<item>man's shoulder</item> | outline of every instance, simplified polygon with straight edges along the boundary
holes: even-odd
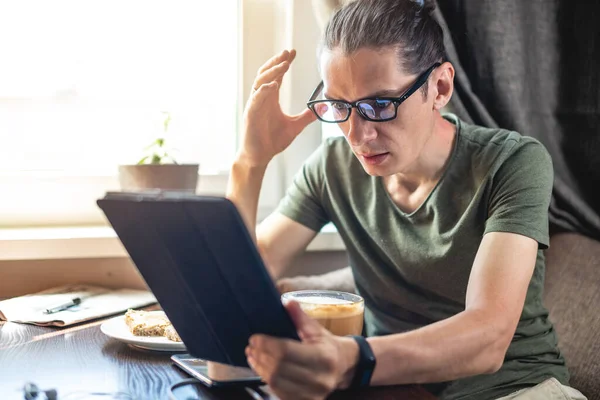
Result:
[[[547,150],[541,142],[534,138],[509,129],[492,128],[471,124],[454,117],[453,122],[457,125],[459,134],[458,139],[459,144],[455,163],[457,168],[462,170],[466,173],[474,174],[482,178],[493,178],[499,170],[512,171],[522,168],[552,169],[552,160]]]
[[[487,158],[493,158],[500,161],[505,159],[525,148],[527,153],[533,152],[543,154],[548,154],[547,150],[543,144],[534,137],[525,135],[513,130],[494,127],[486,127],[466,122],[453,115],[449,116],[444,117],[451,119],[458,126],[460,139],[469,148],[472,155],[476,156],[478,155]]]
[[[519,132],[513,130],[496,127],[487,127],[469,123],[452,114],[444,114],[445,118],[450,120],[458,126],[461,137],[470,142],[481,147],[503,147],[518,148],[530,144],[539,145],[543,147],[542,143],[533,137],[525,135]]]

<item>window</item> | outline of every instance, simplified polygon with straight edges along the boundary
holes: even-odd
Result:
[[[12,150],[0,159],[0,168],[4,171],[45,171],[52,170],[102,173],[113,172],[118,163],[136,162],[144,146],[161,133],[161,111],[170,111],[173,117],[168,136],[179,150],[182,161],[202,161],[206,168],[216,171],[226,168],[234,152],[236,122],[237,66],[237,6],[235,1],[221,2],[211,10],[193,6],[194,2],[174,1],[98,1],[58,0],[50,2],[9,2],[4,5],[0,18],[0,51],[4,60],[0,64],[0,120],[3,143],[11,143]]]
[[[94,201],[106,191],[116,189],[117,164],[137,162],[143,156],[143,149],[162,133],[162,111],[168,111],[173,116],[165,140],[176,149],[177,162],[200,162],[201,174],[214,175],[227,170],[235,151],[239,100],[239,1],[201,2],[164,0],[151,2],[107,0],[100,1],[56,0],[50,2],[26,1],[4,2],[0,14],[0,144],[0,183],[3,187],[3,197],[0,201],[0,218],[3,225],[89,224],[102,220]]]

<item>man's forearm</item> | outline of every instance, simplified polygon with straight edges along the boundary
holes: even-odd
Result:
[[[251,236],[256,244],[256,225],[259,196],[263,180],[267,165],[262,166],[252,165],[238,159],[233,164],[230,173],[228,184],[226,197],[234,203],[240,213]]]
[[[369,342],[377,358],[377,365],[371,381],[372,385],[438,382],[452,380],[469,376],[495,372],[501,365],[512,334],[507,327],[494,326],[491,318],[478,311],[466,311],[450,318],[410,332],[380,337],[369,338]]]

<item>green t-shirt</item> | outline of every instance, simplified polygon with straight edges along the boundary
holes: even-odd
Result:
[[[528,290],[522,315],[501,369],[494,374],[477,376],[427,386],[442,399],[493,399],[539,383],[553,376],[566,385],[569,379],[564,359],[557,346],[557,336],[542,301],[545,267],[543,250],[549,245],[548,210],[553,180],[553,166],[547,150],[536,140],[508,130],[483,128],[465,123],[450,113],[444,117],[456,125],[457,133],[450,160],[439,182],[421,206],[411,213],[405,213],[397,207],[385,189],[381,178],[368,175],[354,155],[343,137],[329,138],[306,162],[278,207],[280,213],[316,231],[331,221],[335,225],[346,246],[358,291],[364,297],[366,330],[369,336],[384,335],[412,330],[450,317],[464,310],[468,280],[478,247],[485,233],[496,231],[511,232],[534,238],[539,244],[536,266]]]

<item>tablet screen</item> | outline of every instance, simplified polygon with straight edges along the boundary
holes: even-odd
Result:
[[[109,193],[98,203],[139,271],[182,339],[189,353],[198,358],[239,366],[248,367],[244,351],[251,334],[259,333],[298,340],[295,328],[280,300],[280,296],[267,271],[256,247],[233,203],[226,198],[178,193],[159,192],[155,193]]]

